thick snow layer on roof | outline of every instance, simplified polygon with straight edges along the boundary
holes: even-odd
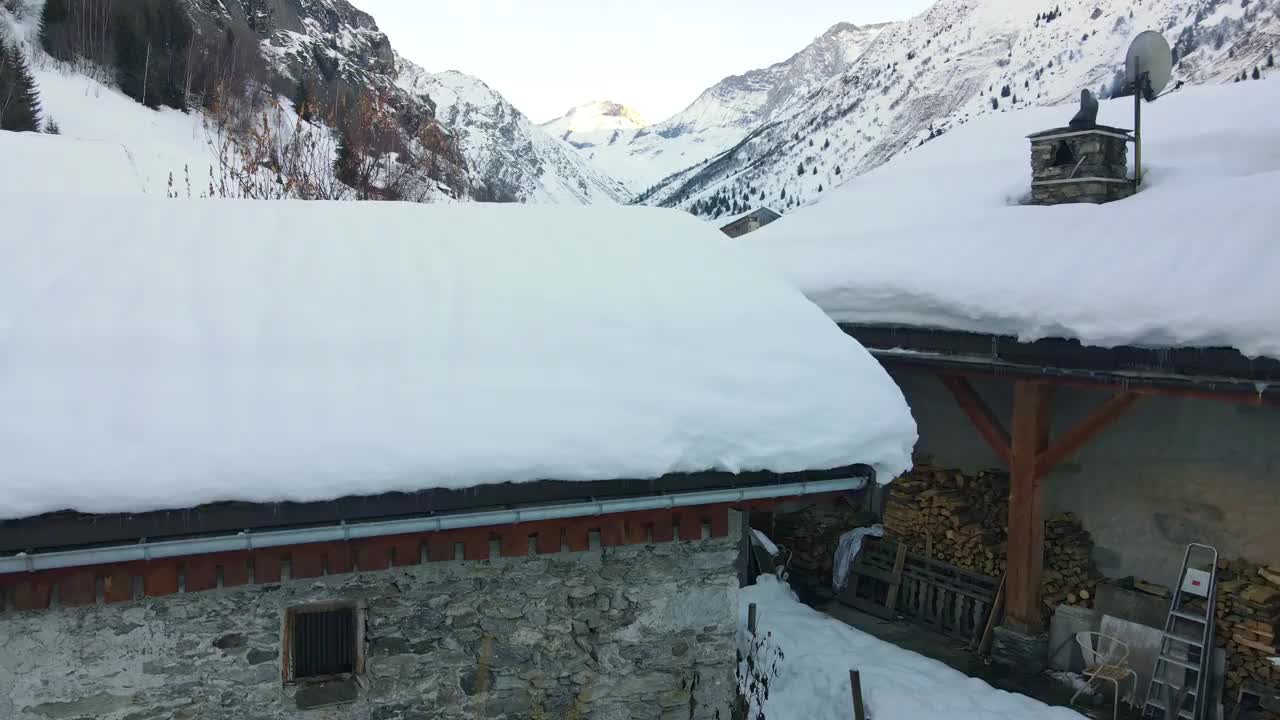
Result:
[[[514,481],[644,478],[680,471],[765,469],[784,472],[873,464],[886,482],[907,468],[917,432],[902,395],[875,360],[786,282],[756,268],[712,227],[678,211],[646,209],[222,201],[3,194],[0,203],[0,408],[0,519],[68,508],[88,512],[141,511],[219,501],[325,500],[342,496]]]
[[[1276,201],[1280,180],[1280,82],[1252,81],[1227,86],[1187,88],[1144,107],[1146,185],[1136,197],[1103,206],[1077,205],[1046,208],[1017,205],[1030,192],[1029,133],[1064,125],[1076,108],[1065,107],[1021,110],[983,117],[846,184],[816,207],[796,212],[740,241],[761,263],[779,270],[840,322],[899,324],[1012,335],[1028,340],[1061,336],[1100,346],[1232,346],[1249,355],[1280,356],[1280,205]],[[1103,102],[1100,122],[1121,127],[1132,127],[1132,99]]]
[[[762,575],[754,586],[743,588],[739,602],[740,648],[747,651],[746,623],[749,604],[757,604],[758,635],[768,635],[768,646],[782,651],[783,659],[777,664],[778,676],[769,684],[769,696],[762,709],[769,720],[846,720],[854,716],[848,671],[859,670],[867,715],[880,720],[919,720],[923,718],[946,718],[950,720],[1084,720],[1082,715],[1066,708],[1052,707],[1029,697],[996,689],[939,662],[872,637],[799,602],[791,589],[770,575]],[[761,659],[767,668],[772,658],[767,649]]]

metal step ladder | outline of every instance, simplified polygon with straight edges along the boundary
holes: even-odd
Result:
[[[1216,620],[1217,549],[1207,545],[1191,543],[1185,552],[1178,586],[1174,592],[1142,717],[1157,720],[1172,720],[1176,717],[1188,720],[1205,720]]]

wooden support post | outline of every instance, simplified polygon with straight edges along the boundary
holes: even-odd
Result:
[[[866,720],[866,715],[860,679],[860,673],[856,670],[850,670],[850,682],[854,708],[854,720]]]
[[[1044,490],[1036,471],[1038,457],[1048,444],[1050,424],[1051,386],[1034,381],[1020,380],[1015,385],[1013,417],[1011,479],[1008,533],[1006,624],[1025,634],[1038,634],[1042,629],[1039,592],[1043,562],[1044,527]]]

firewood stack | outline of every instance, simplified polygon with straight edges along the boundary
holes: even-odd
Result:
[[[966,569],[997,577],[1004,572],[1009,487],[1007,475],[997,471],[985,471],[975,475],[929,467],[919,467],[892,484],[885,508],[884,521],[887,536],[891,539],[906,542],[911,553],[932,557]]]
[[[1234,699],[1241,684],[1250,681],[1273,687],[1280,686],[1280,667],[1270,660],[1277,655],[1276,631],[1280,624],[1280,568],[1269,568],[1240,560],[1230,561],[1220,560],[1216,613],[1217,641],[1227,652],[1227,684],[1230,689],[1228,696]],[[1280,713],[1271,715],[1280,719]]]
[[[1009,478],[1002,470],[988,470],[973,475],[927,466],[918,466],[915,470],[891,484],[884,512],[884,524],[888,538],[906,543],[911,553],[932,557],[972,571],[998,578],[1004,573],[1007,559],[1007,535]],[[1062,603],[1091,607],[1100,575],[1093,570],[1090,561],[1091,539],[1074,515],[1065,512],[1046,522],[1044,571],[1041,579],[1046,617]]]
[[[1090,558],[1092,542],[1089,534],[1074,515],[1068,512],[1057,515],[1046,522],[1045,537],[1045,556],[1041,581],[1042,611],[1047,619],[1060,604],[1084,607],[1092,607],[1101,575],[1092,569]]]
[[[857,511],[847,506],[816,506],[789,513],[779,513],[775,515],[772,539],[785,546],[792,552],[791,567],[792,572],[808,576],[829,586],[831,581],[833,560],[840,536],[847,531],[866,523]]]

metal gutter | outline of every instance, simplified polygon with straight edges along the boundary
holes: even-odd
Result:
[[[232,535],[151,542],[30,554],[22,553],[0,559],[0,575],[98,565],[133,562],[315,543],[336,542],[403,534],[413,534],[640,511],[657,510],[857,490],[868,485],[866,476],[830,480],[663,495],[602,500],[554,505],[517,507],[512,509],[315,527],[262,532],[243,531]]]

